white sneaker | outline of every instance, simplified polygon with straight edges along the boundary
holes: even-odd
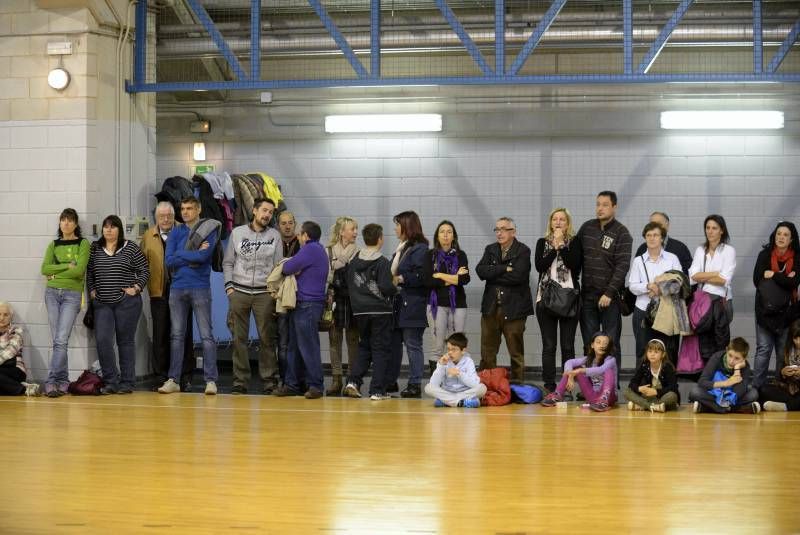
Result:
[[[354,383],[350,382],[342,389],[342,395],[346,397],[355,398],[361,398],[362,396],[357,385]]]
[[[629,401],[627,405],[628,410],[633,411],[642,411],[643,409],[638,405],[631,401]]]
[[[390,395],[386,394],[381,394],[375,393],[370,396],[370,400],[375,401],[379,401],[392,399]]]
[[[24,395],[28,397],[36,397],[41,396],[41,389],[39,384],[22,382],[21,384],[25,387],[25,391]]]
[[[786,412],[788,409],[787,405],[784,403],[772,401],[767,401],[763,403],[763,410],[767,412]]]
[[[654,403],[650,405],[650,411],[653,412],[663,413],[667,410],[664,403]]]
[[[205,391],[205,395],[216,395],[217,393],[217,387],[215,382],[213,381],[208,381],[206,384]]]
[[[753,414],[759,414],[761,411],[761,407],[759,403],[757,402],[752,402],[751,405],[751,409]]]
[[[180,392],[180,388],[179,384],[170,378],[160,387],[158,388],[158,392],[163,394],[167,394]]]
[[[693,404],[693,412],[696,413],[700,413],[701,411],[701,406],[699,402],[697,401],[696,400]]]

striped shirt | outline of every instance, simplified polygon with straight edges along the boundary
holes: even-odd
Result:
[[[613,299],[624,288],[626,276],[630,265],[632,245],[632,238],[626,227],[614,219],[601,229],[599,219],[593,219],[584,223],[578,233],[578,237],[581,241],[583,253],[583,272],[582,276],[583,294],[599,297],[601,294]]]
[[[116,250],[113,256],[95,242],[92,247],[87,272],[87,283],[90,293],[95,290],[98,301],[109,304],[121,301],[124,295],[123,289],[137,285],[141,288],[145,288],[149,278],[149,267],[146,259],[140,248],[133,242],[126,240],[122,246]]]

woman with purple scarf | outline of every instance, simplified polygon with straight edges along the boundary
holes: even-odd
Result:
[[[426,267],[429,271],[426,278],[430,284],[431,288],[428,304],[428,311],[431,319],[430,324],[433,328],[434,342],[430,359],[437,360],[446,353],[446,338],[454,332],[464,332],[467,313],[466,297],[464,287],[470,280],[467,256],[460,248],[458,242],[458,235],[452,222],[444,220],[437,227],[434,237],[434,247],[431,251]]]

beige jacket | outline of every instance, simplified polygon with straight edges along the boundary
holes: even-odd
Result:
[[[274,267],[267,279],[267,288],[269,292],[275,300],[275,305],[276,313],[283,314],[296,307],[296,301],[297,283],[294,275],[284,275],[282,271],[282,264],[288,259],[283,259],[279,264]]]

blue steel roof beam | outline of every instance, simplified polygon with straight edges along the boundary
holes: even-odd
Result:
[[[359,78],[367,78],[369,75],[366,69],[356,56],[352,48],[331,18],[322,4],[320,0],[308,0],[309,5],[314,9],[317,15],[334,41],[354,70]]]
[[[128,84],[126,88],[127,92],[166,92],[207,90],[276,89],[300,88],[351,87],[367,87],[413,85],[487,85],[532,84],[548,85],[557,84],[589,84],[593,85],[635,83],[649,84],[654,83],[785,83],[800,84],[800,73],[781,74],[723,73],[687,73],[685,74],[630,74],[601,75],[593,74],[571,75],[545,75],[490,77],[479,76],[473,77],[434,77],[343,79],[271,80],[261,80],[249,82],[230,81],[212,82],[175,82]]]
[[[627,74],[632,74],[633,70],[633,17],[632,0],[623,0],[623,55],[624,73]]]
[[[370,23],[370,52],[371,66],[370,73],[372,78],[379,78],[381,71],[381,58],[380,54],[381,46],[380,34],[381,28],[381,23],[380,0],[371,0]]]
[[[791,48],[797,40],[800,33],[800,20],[796,21],[791,30],[771,60],[766,70],[767,73],[774,74],[777,70]]]
[[[762,11],[761,0],[753,0],[753,72],[757,74],[763,72],[763,42],[762,19]]]
[[[436,4],[442,14],[445,18],[452,29],[456,34],[468,52],[485,76],[491,76],[494,74],[486,62],[477,46],[467,33],[450,8],[445,0],[436,0]]]
[[[237,58],[230,48],[205,9],[199,2],[199,0],[185,0],[190,8],[203,26],[230,66],[239,80],[247,80],[248,76],[243,69]]]
[[[495,72],[502,75],[505,71],[505,0],[495,0]]]
[[[137,3],[135,17],[135,48],[133,84],[140,84],[146,83],[146,51],[147,45],[146,41],[147,31],[147,20],[148,0],[141,0]]]
[[[251,9],[250,32],[251,41],[250,52],[250,78],[253,80],[260,80],[261,56],[260,38],[261,22],[261,0],[251,0]]]
[[[554,0],[550,7],[539,22],[521,50],[507,73],[510,76],[516,76],[533,51],[538,45],[543,35],[551,25],[565,4],[567,0]]]
[[[647,53],[640,64],[637,71],[640,74],[647,74],[655,61],[662,51],[675,28],[679,23],[683,16],[692,4],[694,0],[681,0],[681,2],[667,23],[662,29],[657,38],[651,46]]]

